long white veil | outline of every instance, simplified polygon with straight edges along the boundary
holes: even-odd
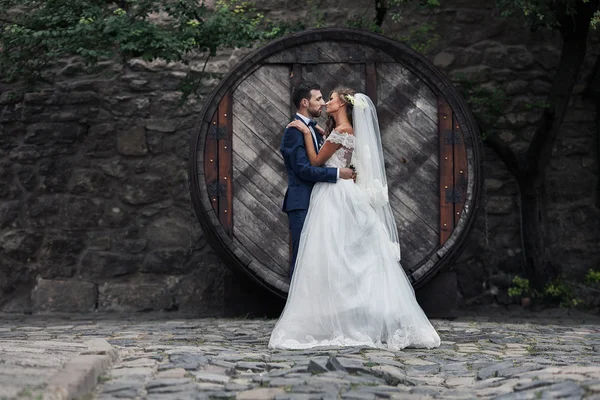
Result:
[[[390,244],[393,248],[399,261],[401,257],[397,227],[389,201],[388,189],[378,119],[375,106],[369,97],[358,92],[354,97],[353,118],[353,124],[355,139],[355,147],[352,158],[352,163],[355,167],[357,173],[356,184],[368,194],[370,202],[386,229],[390,239]]]

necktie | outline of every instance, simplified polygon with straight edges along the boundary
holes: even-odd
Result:
[[[318,152],[319,148],[320,150],[321,144],[319,138],[317,135],[317,132],[315,128],[317,124],[317,122],[313,120],[311,120],[308,124],[309,127],[313,136],[313,140],[315,140],[315,144]]]

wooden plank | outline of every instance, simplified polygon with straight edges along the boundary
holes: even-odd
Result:
[[[246,233],[242,231],[236,226],[234,228],[234,236],[246,250],[250,254],[264,266],[264,268],[277,273],[283,278],[287,278],[289,274],[287,269],[283,270],[282,267],[261,248],[262,243],[255,243]]]
[[[310,66],[303,66],[302,76],[307,80],[314,81],[320,84],[324,97],[328,98],[330,92],[338,86],[343,86],[353,89],[357,92],[364,92],[365,88],[365,65],[361,64],[353,65],[345,63],[337,63],[335,64],[321,64]]]
[[[418,217],[420,224],[424,224],[430,229],[437,233],[438,229],[439,201],[438,196],[438,188],[437,179],[435,186],[425,185],[410,174],[402,172],[405,164],[400,163],[386,162],[386,177],[388,182],[389,192],[394,194],[402,203],[406,207]],[[384,150],[384,156],[389,162],[388,150]]]
[[[282,279],[281,276],[263,267],[263,266],[258,260],[255,259],[248,265],[248,269],[252,271],[263,281],[270,286],[283,292],[288,292],[289,288],[289,283],[287,283],[287,279]]]
[[[267,57],[262,63],[271,64],[287,64],[298,63],[309,64],[332,63],[342,63],[359,64],[367,61],[382,62],[395,62],[395,60],[383,51],[378,49],[356,43],[340,40],[338,41],[324,41],[300,45],[290,49],[285,50]]]
[[[437,136],[437,129],[428,131],[431,136],[427,141],[420,136],[413,135],[414,128],[409,125],[404,119],[403,115],[399,114],[388,104],[380,103],[379,110],[381,135],[384,147],[393,144],[411,155],[411,159],[419,159],[419,165],[429,165],[429,174],[425,174],[421,177],[426,181],[433,181],[437,179],[437,172],[439,161],[437,155],[438,151]]]
[[[264,160],[275,169],[279,171],[284,171],[285,169],[283,158],[279,150],[279,141],[271,140],[265,133],[265,129],[257,119],[250,119],[246,118],[239,112],[234,115],[234,134],[243,139],[245,143],[261,156]]]
[[[392,86],[387,79],[378,77],[379,81],[379,92],[378,111],[385,107],[396,115],[402,123],[402,127],[414,143],[423,143],[417,147],[426,147],[429,154],[434,154],[437,149],[437,142],[435,132],[437,132],[437,115],[435,121],[431,119],[415,106],[398,87]],[[437,156],[431,159],[437,164]],[[380,117],[383,121],[384,116]]]
[[[287,188],[287,180],[282,177],[283,172],[270,166],[269,164],[264,162],[260,156],[251,148],[234,132],[233,141],[234,152],[244,160],[247,164],[252,165],[255,170],[276,189],[280,192],[283,197]]]
[[[272,198],[259,187],[256,183],[252,181],[239,169],[238,169],[234,162],[234,194],[237,190],[237,186],[241,186],[243,188],[262,204],[282,223],[287,226],[288,222],[286,214],[281,209],[281,200],[279,195],[275,200]]]
[[[290,73],[289,66],[285,65],[263,65],[253,73],[260,82],[270,82],[270,89],[274,92],[277,97],[276,101],[289,106],[291,101],[290,92],[290,79],[289,75]]]
[[[387,64],[378,65],[378,71],[379,79],[385,79],[393,87],[397,88],[413,103],[415,107],[422,111],[433,123],[437,123],[437,96],[429,87],[414,74],[399,63]]]
[[[284,185],[285,181],[283,175],[285,170],[285,166],[282,158],[279,153],[270,146],[261,140],[252,130],[240,123],[237,126],[234,132],[234,136],[238,138],[252,151],[257,154],[260,163],[270,166],[272,170],[278,173],[279,177],[278,181],[280,185]]]
[[[247,78],[236,88],[236,92],[240,91],[244,91],[252,101],[258,105],[262,110],[271,115],[274,120],[285,122],[289,121],[288,114],[290,99],[282,100],[279,97],[277,93],[282,89],[287,90],[287,86],[280,88],[277,81],[269,81],[265,82],[260,79],[259,75],[255,73]]]
[[[261,139],[268,143],[278,154],[282,135],[286,125],[290,122],[286,114],[284,121],[275,119],[273,115],[266,112],[246,95],[240,91],[236,91],[235,95],[234,118],[234,132],[240,126],[239,121],[242,125],[250,127]]]
[[[224,128],[225,132],[223,136],[218,142],[218,183],[224,187],[226,191],[219,193],[219,219],[227,234],[231,237],[233,236],[233,177],[232,154],[232,138],[233,134],[232,113],[232,102],[233,100],[231,92],[227,92],[219,104],[218,113],[218,124],[220,128]]]
[[[377,105],[377,73],[376,64],[373,62],[367,62],[365,68],[366,75],[365,80],[365,94],[370,98],[374,105]]]
[[[420,262],[434,249],[437,244],[438,234],[430,230],[427,235],[423,235],[422,230],[422,225],[418,221],[414,222],[409,220],[412,214],[409,209],[407,213],[403,208],[399,209],[395,204],[392,206],[394,216],[397,223],[402,257],[402,265],[405,270],[411,269]],[[393,203],[397,203],[398,199],[392,199],[392,195],[389,202]],[[436,243],[430,241],[433,236]]]
[[[239,198],[234,197],[235,219],[235,225],[248,236],[251,237],[254,243],[258,243],[261,247],[275,262],[281,269],[285,269],[288,265],[287,252],[287,238],[282,238],[262,224],[260,217],[252,212]],[[271,266],[271,269],[276,267]]]
[[[453,114],[453,136],[454,140],[453,149],[454,164],[453,168],[454,178],[454,187],[460,194],[461,201],[454,204],[454,216],[455,226],[457,224],[464,207],[467,191],[468,182],[467,178],[468,174],[468,170],[467,157],[465,145],[465,139],[456,115]]]
[[[253,166],[249,164],[234,150],[233,154],[234,174],[234,179],[237,171],[258,188],[258,190],[273,203],[278,205],[279,209],[282,207],[284,196],[278,188],[274,186],[267,180],[260,175]]]
[[[255,215],[259,218],[261,226],[269,229],[280,238],[284,236],[288,233],[288,226],[287,221],[279,219],[274,213],[278,211],[273,209],[268,205],[261,202],[250,194],[244,186],[236,185],[236,189],[235,198],[239,200]]]
[[[440,245],[444,244],[451,234],[454,228],[454,208],[451,199],[448,195],[453,189],[454,178],[453,169],[453,147],[451,142],[447,144],[446,137],[452,134],[453,127],[452,120],[452,110],[444,97],[440,96],[438,106],[439,121],[440,167],[440,198]]]
[[[205,184],[208,190],[217,180],[218,176],[218,147],[217,140],[212,139],[211,129],[218,129],[217,120],[217,113],[216,111],[212,118],[211,124],[208,131],[205,143],[204,158],[204,168]],[[218,213],[219,207],[218,209],[219,200],[217,195],[210,196],[210,192],[209,195],[212,207],[215,213]]]

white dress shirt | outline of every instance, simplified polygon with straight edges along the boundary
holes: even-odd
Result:
[[[315,144],[318,150],[319,146],[319,142],[317,139],[316,133],[311,125],[308,124],[312,121],[309,118],[299,113],[295,114],[308,126],[313,138]],[[336,179],[340,180],[339,179],[339,169],[336,169]]]

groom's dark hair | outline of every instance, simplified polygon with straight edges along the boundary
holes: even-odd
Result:
[[[302,99],[306,99],[310,101],[311,97],[311,90],[321,90],[320,85],[314,82],[306,81],[302,80],[294,87],[292,94],[292,100],[297,109],[299,108]]]

